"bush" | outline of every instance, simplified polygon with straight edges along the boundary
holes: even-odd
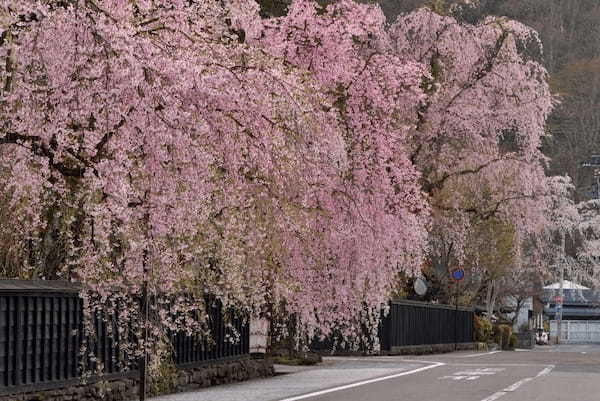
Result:
[[[495,325],[493,326],[492,335],[492,339],[494,343],[498,344],[499,347],[502,348],[502,332],[499,325]]]
[[[511,334],[511,335],[509,339],[509,345],[508,343],[509,349],[514,350],[516,346],[517,342],[517,337],[515,334]]]
[[[277,356],[273,357],[274,363],[279,364],[295,366],[307,366],[314,365],[321,362],[322,360],[321,356],[315,353],[299,353],[293,356]]]
[[[489,340],[492,333],[492,326],[491,322],[487,319],[483,317],[478,316],[474,316],[474,341],[479,342],[487,343]]]
[[[512,334],[512,330],[511,326],[504,324],[499,324],[493,326],[492,334],[494,342],[498,344],[501,349],[505,350],[509,349],[510,345],[510,338]]]
[[[500,349],[506,350],[510,349],[510,339],[512,334],[512,330],[511,326],[504,324],[500,324],[495,326],[494,327],[494,339],[497,344],[502,348]]]

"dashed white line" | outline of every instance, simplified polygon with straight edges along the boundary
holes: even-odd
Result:
[[[286,398],[279,401],[294,401],[301,400],[329,393],[348,389],[360,386],[377,382],[391,379],[416,373],[441,366],[446,364],[439,362],[434,362],[434,364],[415,369],[377,378],[366,380],[345,385],[318,391],[288,398]]]
[[[509,386],[501,391],[497,392],[486,398],[481,401],[493,401],[498,399],[505,395],[509,392],[512,392],[522,385],[537,378],[547,374],[554,368],[554,365],[550,365],[545,368],[536,375],[535,377],[525,378]]]

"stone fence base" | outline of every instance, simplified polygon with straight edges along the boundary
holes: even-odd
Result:
[[[328,356],[354,356],[377,355],[391,356],[396,355],[415,355],[432,354],[452,352],[455,351],[455,346],[454,342],[449,344],[432,344],[422,345],[400,346],[395,346],[388,350],[382,350],[371,354],[360,351],[337,350],[333,352],[331,350],[321,349],[316,351],[319,355]],[[486,343],[472,342],[467,343],[456,343],[456,351],[470,350],[479,351],[487,351],[488,347]]]
[[[381,355],[416,355],[431,354],[453,352],[453,351],[474,350],[482,351],[487,350],[485,343],[479,343],[474,342],[470,343],[460,343],[456,344],[456,349],[454,343],[446,344],[415,345],[409,346],[397,346],[393,347],[388,351],[382,351]]]
[[[205,387],[270,376],[274,375],[273,362],[268,359],[252,359],[246,357],[242,359],[213,363],[208,365],[197,367],[179,368],[171,384],[157,391],[155,386],[154,395],[188,391]],[[67,387],[41,391],[34,391],[0,396],[0,401],[122,401],[138,399],[138,379],[130,377],[126,377],[85,384],[74,384]],[[151,381],[148,388],[153,388]]]

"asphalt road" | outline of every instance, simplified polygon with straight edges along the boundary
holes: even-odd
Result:
[[[507,351],[491,353],[460,352],[422,357],[378,357],[326,358],[323,364],[308,368],[277,367],[282,374],[272,378],[216,387],[199,391],[154,398],[154,401],[381,401],[591,401],[600,401],[600,345],[563,345],[539,347],[531,351]]]

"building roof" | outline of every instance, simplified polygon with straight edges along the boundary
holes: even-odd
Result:
[[[13,294],[18,293],[30,293],[34,292],[38,293],[42,292],[47,293],[76,293],[80,291],[81,285],[67,281],[59,280],[24,280],[0,279],[0,293],[9,293]]]
[[[589,288],[579,284],[573,282],[568,280],[563,280],[563,289],[573,289],[584,290],[588,290]],[[543,289],[560,289],[560,282],[558,282],[543,287]]]
[[[563,320],[568,320],[568,317],[575,317],[600,318],[600,308],[576,307],[564,307],[562,312]],[[548,315],[552,318],[556,315],[557,311],[555,307],[550,307],[548,308],[544,308],[544,313]]]
[[[600,306],[600,291],[587,289],[583,290],[571,289],[563,290],[563,305],[569,305],[584,306],[588,305],[594,307]],[[545,289],[540,297],[541,303],[550,304],[556,304],[555,297],[559,295],[560,291],[553,289]]]

